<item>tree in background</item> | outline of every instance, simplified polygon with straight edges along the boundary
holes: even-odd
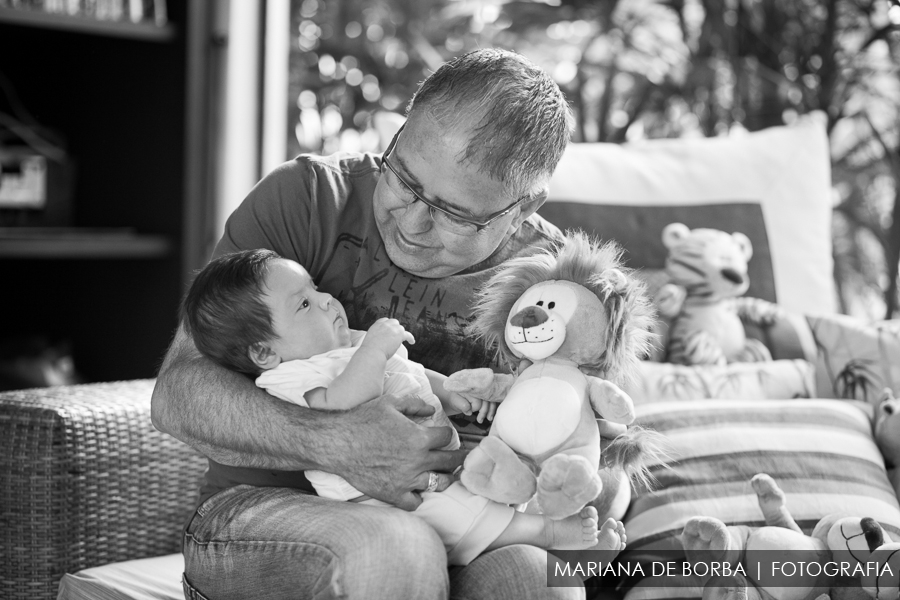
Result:
[[[833,165],[835,278],[843,311],[871,319],[897,315],[900,238],[900,0],[481,0],[294,0],[290,111],[295,130],[290,133],[290,153],[344,149],[379,151],[385,146],[374,125],[377,114],[400,113],[419,81],[448,58],[478,47],[497,46],[519,51],[552,74],[571,101],[577,117],[576,141],[620,142],[645,138],[724,135],[738,127],[751,131],[792,122],[799,115],[818,109],[827,113]]]

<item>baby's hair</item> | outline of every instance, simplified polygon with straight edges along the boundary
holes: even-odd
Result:
[[[259,249],[242,251],[224,255],[211,261],[198,273],[182,303],[182,322],[200,352],[223,367],[253,375],[259,374],[260,368],[249,358],[248,349],[255,344],[276,338],[270,312],[263,299],[266,274],[272,261],[281,257],[271,250]]]

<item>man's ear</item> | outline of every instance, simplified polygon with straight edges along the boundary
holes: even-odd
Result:
[[[257,342],[248,347],[248,355],[252,362],[262,370],[267,370],[276,367],[280,362],[280,357],[267,345],[261,342]]]
[[[517,230],[526,219],[537,211],[544,203],[547,199],[549,194],[549,187],[545,185],[543,189],[536,193],[530,198],[522,202],[518,209],[518,213],[511,223],[510,228],[511,233]]]

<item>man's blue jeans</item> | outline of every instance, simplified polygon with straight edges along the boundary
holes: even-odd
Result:
[[[292,489],[242,486],[220,492],[200,506],[185,531],[185,595],[190,600],[289,598],[341,598],[375,600],[429,599],[514,600],[584,598],[584,588],[546,588],[546,552],[530,546],[513,546],[486,553],[468,565],[448,570],[444,548],[436,533],[425,522],[406,511],[324,499]]]

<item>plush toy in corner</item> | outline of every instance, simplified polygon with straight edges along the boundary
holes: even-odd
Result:
[[[749,288],[748,262],[752,255],[752,246],[748,237],[740,232],[729,234],[719,230],[699,228],[692,230],[680,223],[671,223],[664,228],[661,239],[668,250],[666,271],[672,282],[662,287],[656,297],[656,303],[662,316],[672,320],[667,351],[667,362],[690,365],[699,364],[724,364],[728,362],[755,362],[771,360],[771,354],[761,341],[746,338],[742,318],[761,324],[771,324],[779,315],[778,306],[759,299],[744,298],[735,300]]]
[[[625,433],[635,414],[631,399],[614,381],[630,376],[648,347],[654,312],[640,284],[620,263],[621,250],[613,244],[600,244],[581,233],[569,233],[558,251],[510,260],[479,290],[472,329],[491,347],[498,346],[503,360],[518,366],[515,378],[496,379],[504,382],[497,396],[502,398],[488,436],[468,455],[459,479],[472,492],[505,504],[525,504],[535,497],[542,513],[557,520],[575,513],[599,495],[602,485],[599,473],[601,432],[608,440]],[[488,368],[456,372],[445,385],[448,390],[465,391],[479,378],[494,377]],[[473,386],[484,388],[484,380]],[[598,423],[594,410],[602,417]]]
[[[895,398],[891,389],[885,388],[882,393],[875,415],[874,426],[874,437],[884,459],[888,476],[896,494],[900,497],[900,401]]]
[[[896,580],[879,579],[878,574],[884,572],[884,565],[889,565],[892,573],[897,574],[895,555],[900,548],[900,544],[893,542],[878,522],[870,518],[832,514],[820,519],[810,536],[805,535],[792,517],[786,506],[785,495],[772,478],[765,474],[757,474],[750,480],[767,525],[761,527],[727,526],[720,519],[700,516],[691,518],[686,522],[681,538],[688,563],[727,562],[733,575],[705,577],[702,600],[811,600],[825,596],[837,600],[896,600],[900,591]],[[745,561],[748,552],[754,552],[757,559],[768,560],[775,556],[785,562],[800,562],[839,565],[844,561],[849,565],[845,571],[852,574],[858,563],[879,565],[879,568],[860,568],[855,573],[863,573],[859,587],[848,586],[846,579],[838,586],[832,570],[805,567],[803,573],[808,577],[797,575],[790,580],[791,585],[774,587],[766,587],[766,581],[755,580],[759,573],[772,573],[768,564],[759,569],[745,562],[741,573],[737,569],[738,561]],[[792,550],[795,554],[781,554]]]

